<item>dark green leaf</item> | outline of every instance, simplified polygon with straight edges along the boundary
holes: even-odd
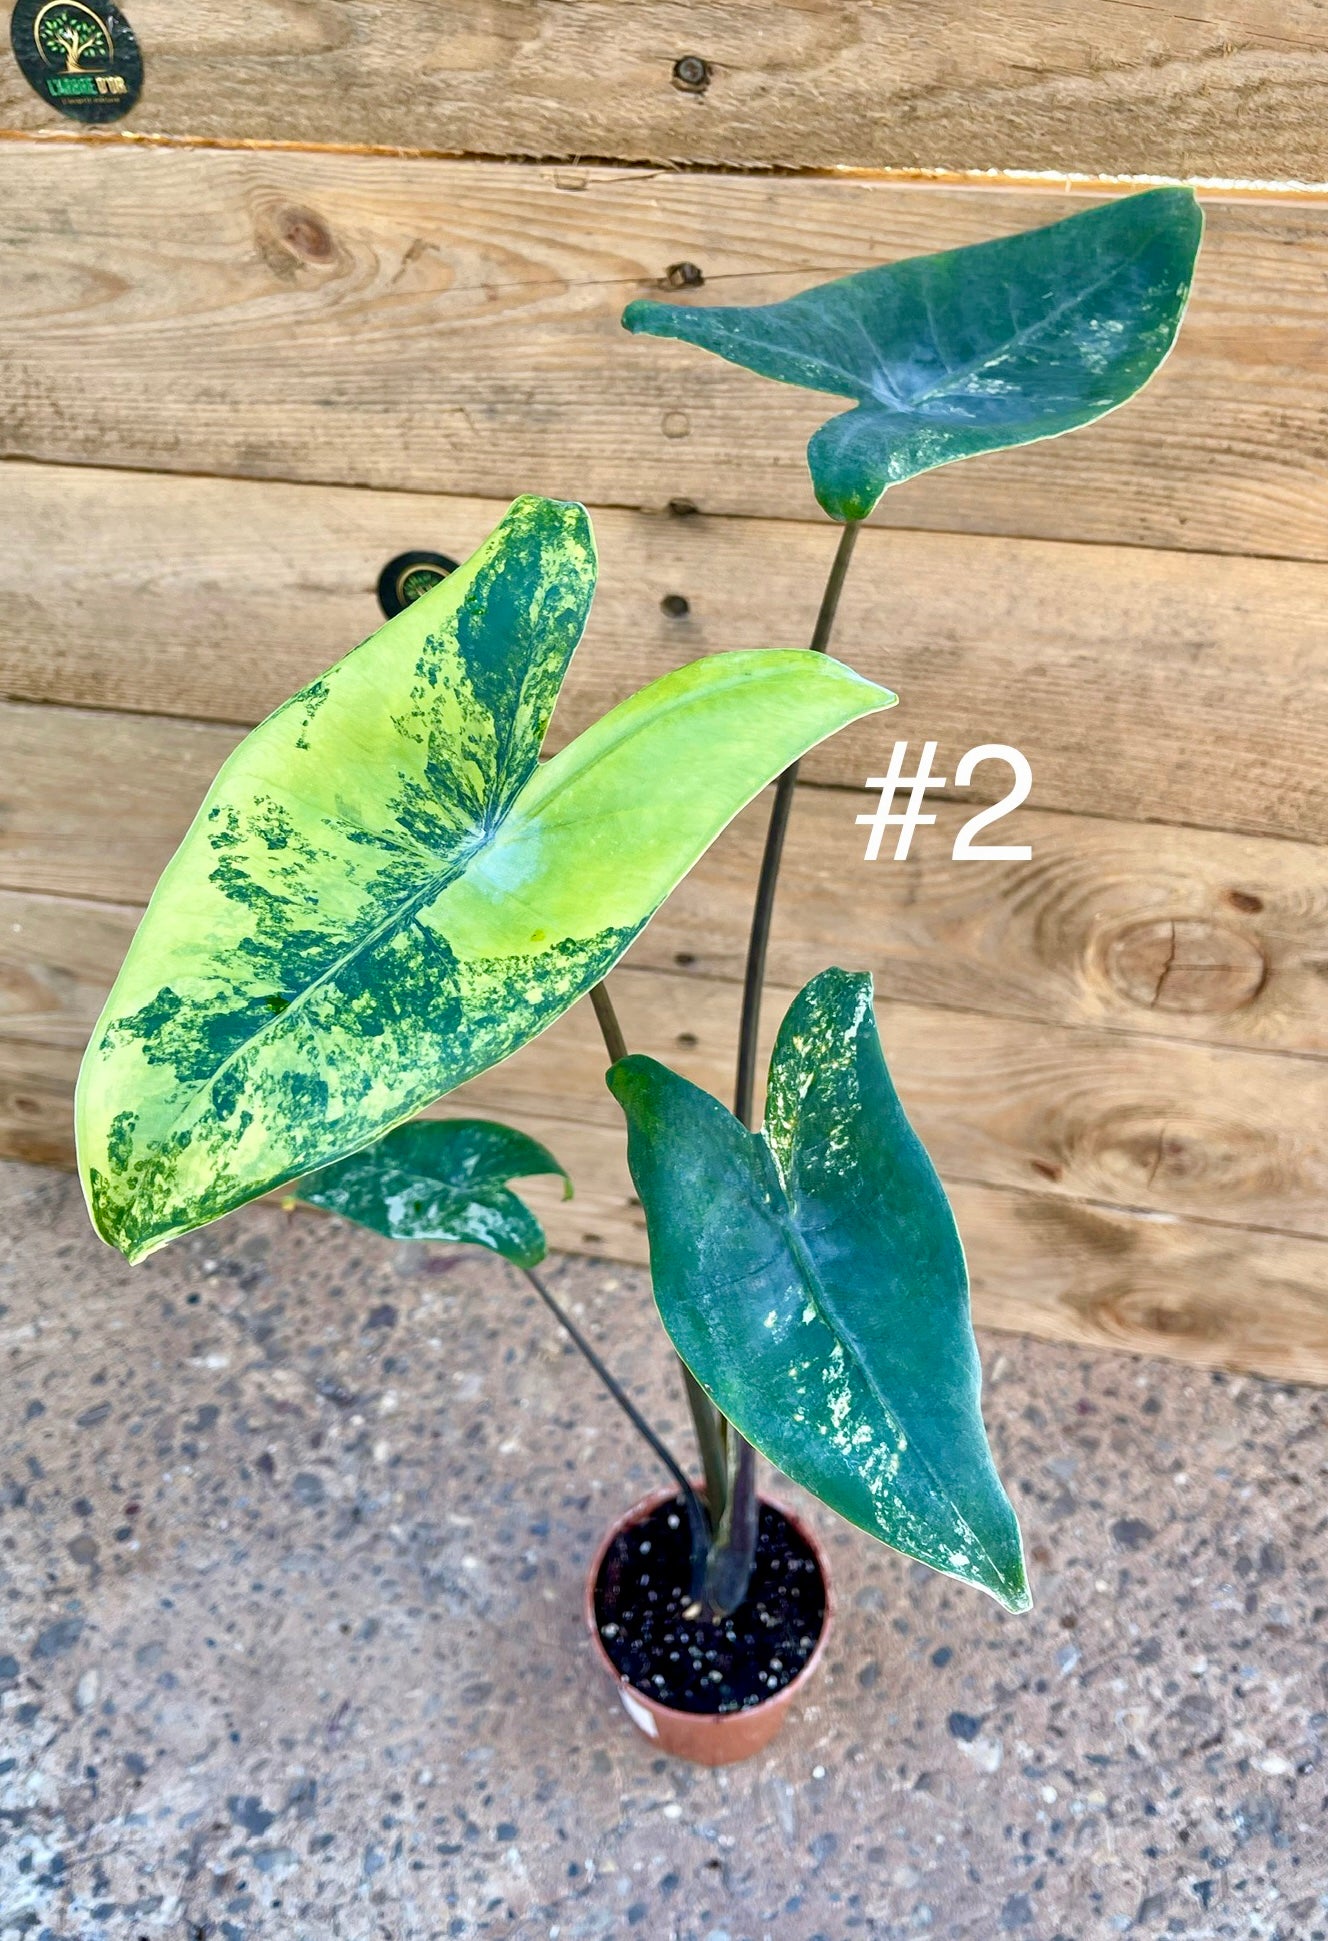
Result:
[[[718,1101],[650,1058],[633,1055],[613,1066],[608,1079],[628,1118],[630,1169],[646,1215],[656,1302],[679,1354],[726,1416],[780,1468],[854,1523],[907,1554],[990,1592],[1012,1611],[1029,1603],[1017,1522],[993,1467],[979,1410],[980,1370],[971,1328],[964,1255],[944,1191],[893,1090],[877,1035],[870,977],[830,969],[804,988],[784,1020],[773,1055],[764,1130],[751,1134]]]
[[[483,1120],[420,1120],[398,1127],[362,1151],[305,1177],[296,1188],[295,1198],[331,1211],[393,1239],[468,1242],[486,1247],[525,1268],[539,1263],[546,1251],[544,1234],[537,1219],[505,1183],[511,1179],[554,1174],[571,1184],[564,1169],[542,1144],[515,1129]]]
[[[775,305],[743,307],[664,304],[643,300],[629,304],[622,321],[630,331],[683,338],[767,377],[857,400],[856,408],[825,423],[809,442],[808,457],[817,498],[832,518],[865,519],[888,487],[955,459],[1047,438],[1086,424],[1127,401],[1157,369],[1174,341],[1187,299],[1203,223],[1192,191],[1166,187],[1121,199],[1022,234],[863,271],[813,288]]]

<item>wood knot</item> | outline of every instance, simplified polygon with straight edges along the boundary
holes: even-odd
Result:
[[[1118,994],[1143,1008],[1192,1015],[1230,1013],[1253,1001],[1265,983],[1269,966],[1258,944],[1247,935],[1206,920],[1162,918],[1130,924],[1111,940],[1105,954],[1105,969]]]
[[[275,274],[289,278],[303,265],[325,267],[338,261],[338,249],[334,237],[322,218],[306,207],[282,206],[259,221],[258,246],[265,261]]]
[[[324,263],[333,260],[336,250],[330,231],[318,216],[305,209],[292,208],[282,210],[277,219],[277,232],[280,238],[292,252],[309,262]]]

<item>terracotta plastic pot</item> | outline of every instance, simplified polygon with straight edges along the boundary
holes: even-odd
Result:
[[[660,1752],[712,1767],[740,1762],[762,1751],[780,1730],[794,1701],[800,1698],[822,1658],[832,1625],[834,1606],[826,1555],[813,1530],[785,1504],[763,1494],[761,1501],[781,1514],[804,1541],[816,1561],[825,1595],[825,1610],[819,1637],[807,1662],[784,1689],[746,1709],[722,1714],[689,1713],[663,1704],[631,1684],[615,1667],[600,1636],[595,1607],[596,1586],[608,1551],[616,1537],[678,1496],[675,1487],[661,1487],[639,1501],[609,1528],[598,1547],[587,1575],[584,1612],[596,1654],[617,1690],[621,1704],[634,1725]]]

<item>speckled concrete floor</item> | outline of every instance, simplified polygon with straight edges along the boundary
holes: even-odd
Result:
[[[635,1735],[591,1659],[579,1614],[582,1571],[598,1532],[656,1474],[518,1279],[500,1264],[448,1249],[396,1249],[317,1218],[257,1207],[131,1271],[93,1240],[70,1180],[14,1166],[0,1170],[0,1560],[0,1936],[388,1941],[476,1935],[673,1937],[686,1941],[850,1941],[855,1937],[1271,1937],[1328,1937],[1325,1395],[993,1336],[984,1341],[989,1421],[1033,1556],[1038,1609],[1024,1620],[897,1558],[825,1516],[843,1617],[813,1696],[770,1755],[725,1775],[668,1764]],[[552,1276],[654,1413],[681,1434],[681,1410],[639,1273],[567,1261]]]

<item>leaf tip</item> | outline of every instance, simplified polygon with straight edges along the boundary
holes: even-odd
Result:
[[[1004,1609],[1013,1615],[1022,1615],[1032,1608],[1033,1600],[1028,1581],[1021,1537],[1016,1525],[1011,1533],[1012,1539],[1009,1548],[1002,1544],[999,1554],[988,1554],[981,1559],[984,1566],[973,1580]]]
[[[650,326],[649,312],[659,310],[662,306],[645,299],[636,299],[625,307],[620,320],[623,328],[634,334],[643,330],[649,331]]]
[[[129,1265],[137,1266],[167,1243],[166,1236],[137,1240],[122,1232],[118,1233],[98,1227],[99,1236],[110,1246],[120,1253]]]
[[[999,1588],[990,1586],[990,1593],[998,1604],[1011,1615],[1024,1615],[1033,1608],[1033,1598],[1026,1580],[1021,1573],[1017,1582],[1002,1582]]]
[[[814,495],[817,502],[830,519],[841,525],[860,524],[870,517],[884,495],[886,487],[875,493],[869,491],[846,489],[827,480],[814,449],[819,432],[809,440],[807,455]]]

